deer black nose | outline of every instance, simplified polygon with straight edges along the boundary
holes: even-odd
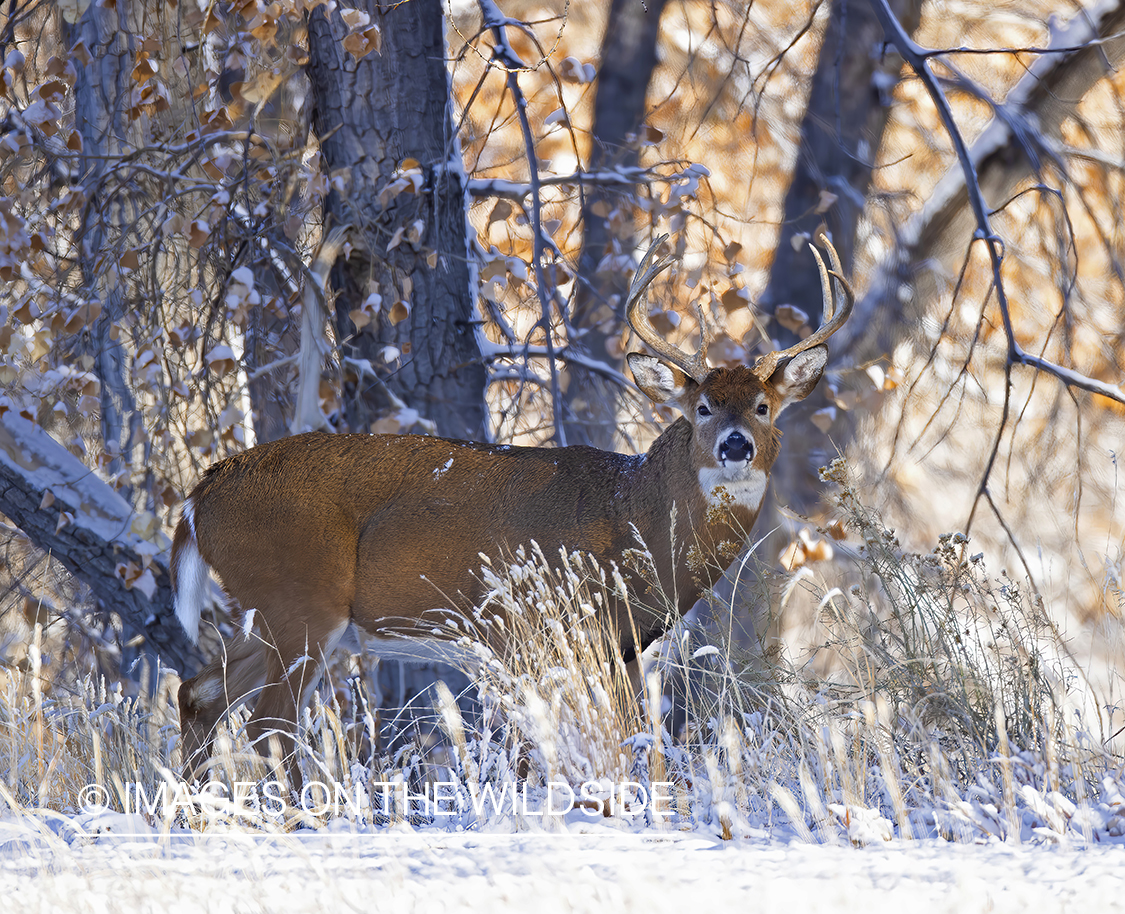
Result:
[[[731,461],[738,462],[751,460],[753,452],[753,446],[740,431],[732,431],[720,445],[719,456],[722,461]]]

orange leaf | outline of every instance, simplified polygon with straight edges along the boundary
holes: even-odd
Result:
[[[252,29],[251,34],[261,42],[267,45],[272,43],[277,33],[277,24],[276,20],[266,17],[256,28]]]
[[[141,57],[137,62],[132,71],[132,77],[137,84],[142,84],[153,77],[157,72],[157,67],[154,62],[146,57]]]
[[[410,305],[406,302],[400,300],[395,302],[388,313],[388,317],[392,325],[396,325],[400,323],[408,317],[410,312]]]
[[[220,28],[224,24],[222,19],[218,15],[216,11],[216,5],[212,5],[209,11],[203,26],[203,30],[204,34],[209,34]]]
[[[207,222],[201,219],[197,219],[191,223],[189,234],[189,243],[192,248],[197,249],[201,248],[206,242],[210,234],[210,228]]]

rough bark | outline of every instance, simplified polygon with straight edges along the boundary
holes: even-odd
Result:
[[[101,609],[117,614],[122,622],[124,643],[143,635],[145,652],[158,655],[163,665],[186,675],[200,666],[201,656],[175,619],[170,581],[166,570],[169,544],[161,533],[158,542],[144,541],[131,527],[136,514],[130,504],[40,427],[9,410],[0,416],[0,510],[39,548],[49,553],[89,587]],[[144,592],[148,579],[129,587],[117,570],[128,563],[151,572],[151,597]]]
[[[288,369],[280,369],[251,378],[248,385],[252,411],[255,443],[265,443],[289,434],[289,417],[293,412],[292,396],[285,381]],[[287,321],[280,320],[264,308],[254,308],[246,329],[244,364],[249,375],[253,376],[254,370],[274,360],[295,355],[298,347],[297,335],[291,332]],[[266,295],[279,292],[277,280],[271,270],[261,270],[256,277]]]
[[[644,121],[647,88],[656,64],[656,48],[664,0],[651,0],[646,8],[635,0],[613,0],[603,41],[594,107],[593,142],[588,170],[595,171],[639,165],[638,145],[630,139]],[[620,326],[629,277],[620,270],[597,270],[605,255],[630,249],[634,241],[632,220],[618,220],[616,231],[605,214],[620,205],[629,190],[596,186],[587,189],[582,214],[584,233],[579,268],[580,282],[577,287],[571,323],[580,334],[571,344],[575,349],[620,371],[624,365],[620,356],[611,356],[605,347],[610,334]],[[571,363],[564,412],[568,441],[610,449],[617,447],[617,411],[620,389],[600,376]]]
[[[120,472],[131,462],[130,448],[141,436],[136,434],[140,420],[129,381],[128,354],[120,331],[132,306],[127,289],[116,268],[115,250],[125,249],[125,240],[143,205],[129,186],[106,197],[104,179],[115,162],[143,144],[137,121],[129,112],[132,97],[137,17],[142,13],[133,0],[124,0],[108,6],[91,4],[77,24],[64,28],[64,37],[72,45],[82,39],[91,57],[85,66],[76,58],[77,78],[75,85],[75,124],[83,140],[84,168],[80,181],[88,201],[83,214],[80,266],[84,284],[101,301],[102,311],[85,343],[101,383],[101,427],[107,453],[120,455],[110,463],[110,472]]]
[[[484,397],[486,375],[476,340],[477,318],[467,234],[465,177],[451,117],[450,79],[446,68],[442,7],[437,0],[382,6],[369,2],[362,4],[382,33],[382,49],[356,61],[342,47],[346,30],[338,12],[327,18],[320,7],[310,15],[309,36],[314,129],[321,136],[326,168],[341,183],[327,196],[326,226],[351,224],[360,245],[333,270],[337,323],[344,356],[371,362],[387,389],[434,424],[441,435],[480,439],[486,432]],[[347,386],[346,423],[353,431],[368,430],[386,404],[377,382],[352,372]],[[350,316],[376,289],[382,304],[374,321],[358,331]],[[397,192],[391,184],[410,159],[420,165],[423,186]],[[402,354],[398,359],[385,360],[388,345]]]

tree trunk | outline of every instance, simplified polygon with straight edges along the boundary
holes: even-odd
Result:
[[[823,308],[819,274],[806,244],[794,247],[793,236],[803,233],[811,237],[821,222],[826,222],[847,274],[851,274],[857,229],[870,185],[873,166],[889,114],[892,94],[902,66],[899,55],[881,52],[883,31],[867,2],[859,0],[834,0],[801,130],[800,152],[785,202],[783,221],[770,278],[760,303],[765,312],[773,314],[781,304],[795,305],[808,315],[810,327],[820,326]],[[781,541],[789,538],[794,531],[785,529],[778,507],[783,505],[799,515],[807,515],[819,499],[822,488],[816,472],[849,434],[840,419],[827,437],[809,421],[813,412],[830,405],[824,383],[811,396],[790,408],[780,422],[785,438],[784,451],[771,476],[773,496],[758,523],[760,532],[783,526],[780,535],[766,542],[764,555],[775,557]],[[894,12],[912,35],[919,25],[922,0],[893,0]],[[769,324],[770,335],[784,348],[797,341],[797,335],[774,321]],[[829,341],[829,348],[839,352],[839,339]]]
[[[368,430],[388,404],[381,385],[435,424],[440,435],[481,439],[487,432],[484,398],[486,375],[476,338],[480,322],[475,307],[475,285],[466,213],[466,184],[459,144],[453,132],[449,75],[446,68],[442,7],[437,0],[382,6],[369,2],[363,5],[382,34],[382,50],[355,61],[341,44],[347,30],[337,12],[327,19],[321,7],[310,14],[309,35],[314,128],[321,137],[326,170],[345,186],[333,186],[326,203],[326,226],[350,224],[361,243],[333,272],[333,286],[337,291],[336,322],[344,357],[371,363],[379,381],[346,362],[347,393],[346,422],[353,431]],[[372,321],[359,329],[350,314],[366,305],[374,312]],[[411,183],[411,168],[420,169],[421,185]]]
[[[252,410],[255,443],[266,443],[290,434],[289,419],[293,411],[292,397],[284,381],[288,372],[284,368],[249,379],[248,388]],[[279,319],[264,308],[255,308],[250,314],[245,336],[245,366],[248,374],[277,358],[296,355],[298,339],[289,330],[288,323]],[[261,271],[257,278],[267,294],[275,292],[278,284],[270,271]]]
[[[660,19],[666,0],[653,0],[645,7],[636,0],[613,0],[603,41],[594,108],[593,143],[588,170],[594,172],[615,166],[636,167],[639,161],[638,146],[631,139],[644,121],[646,93],[655,66]],[[577,288],[571,324],[581,335],[570,344],[583,354],[621,371],[623,364],[620,356],[610,356],[605,344],[620,325],[630,276],[618,269],[597,270],[606,255],[631,249],[634,244],[632,219],[616,220],[617,229],[607,214],[620,205],[631,211],[628,192],[596,186],[587,189],[582,214],[584,233]],[[566,390],[564,416],[568,441],[609,449],[617,448],[617,410],[621,389],[601,376],[573,364],[568,366],[569,382]]]
[[[102,437],[107,454],[114,455],[109,465],[110,473],[122,473],[132,464],[131,446],[140,440],[140,418],[129,382],[129,356],[121,328],[129,323],[126,319],[132,305],[127,287],[118,270],[118,259],[126,247],[125,241],[142,207],[136,194],[124,189],[107,199],[103,196],[103,178],[117,160],[145,144],[130,109],[134,84],[131,74],[135,63],[134,39],[139,12],[135,0],[124,0],[107,6],[92,3],[76,25],[64,27],[64,38],[72,46],[81,38],[91,56],[86,66],[76,59],[77,75],[75,86],[75,124],[83,143],[83,172],[79,179],[88,201],[83,213],[80,267],[85,288],[102,303],[102,312],[84,342],[100,381]]]

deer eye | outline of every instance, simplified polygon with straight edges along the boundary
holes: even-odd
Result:
[[[697,408],[697,412],[700,417],[707,417],[712,415],[712,411],[708,406],[704,404],[700,404]]]
[[[758,405],[757,410],[757,414],[761,416],[767,416],[769,411],[767,404],[763,403]]]

